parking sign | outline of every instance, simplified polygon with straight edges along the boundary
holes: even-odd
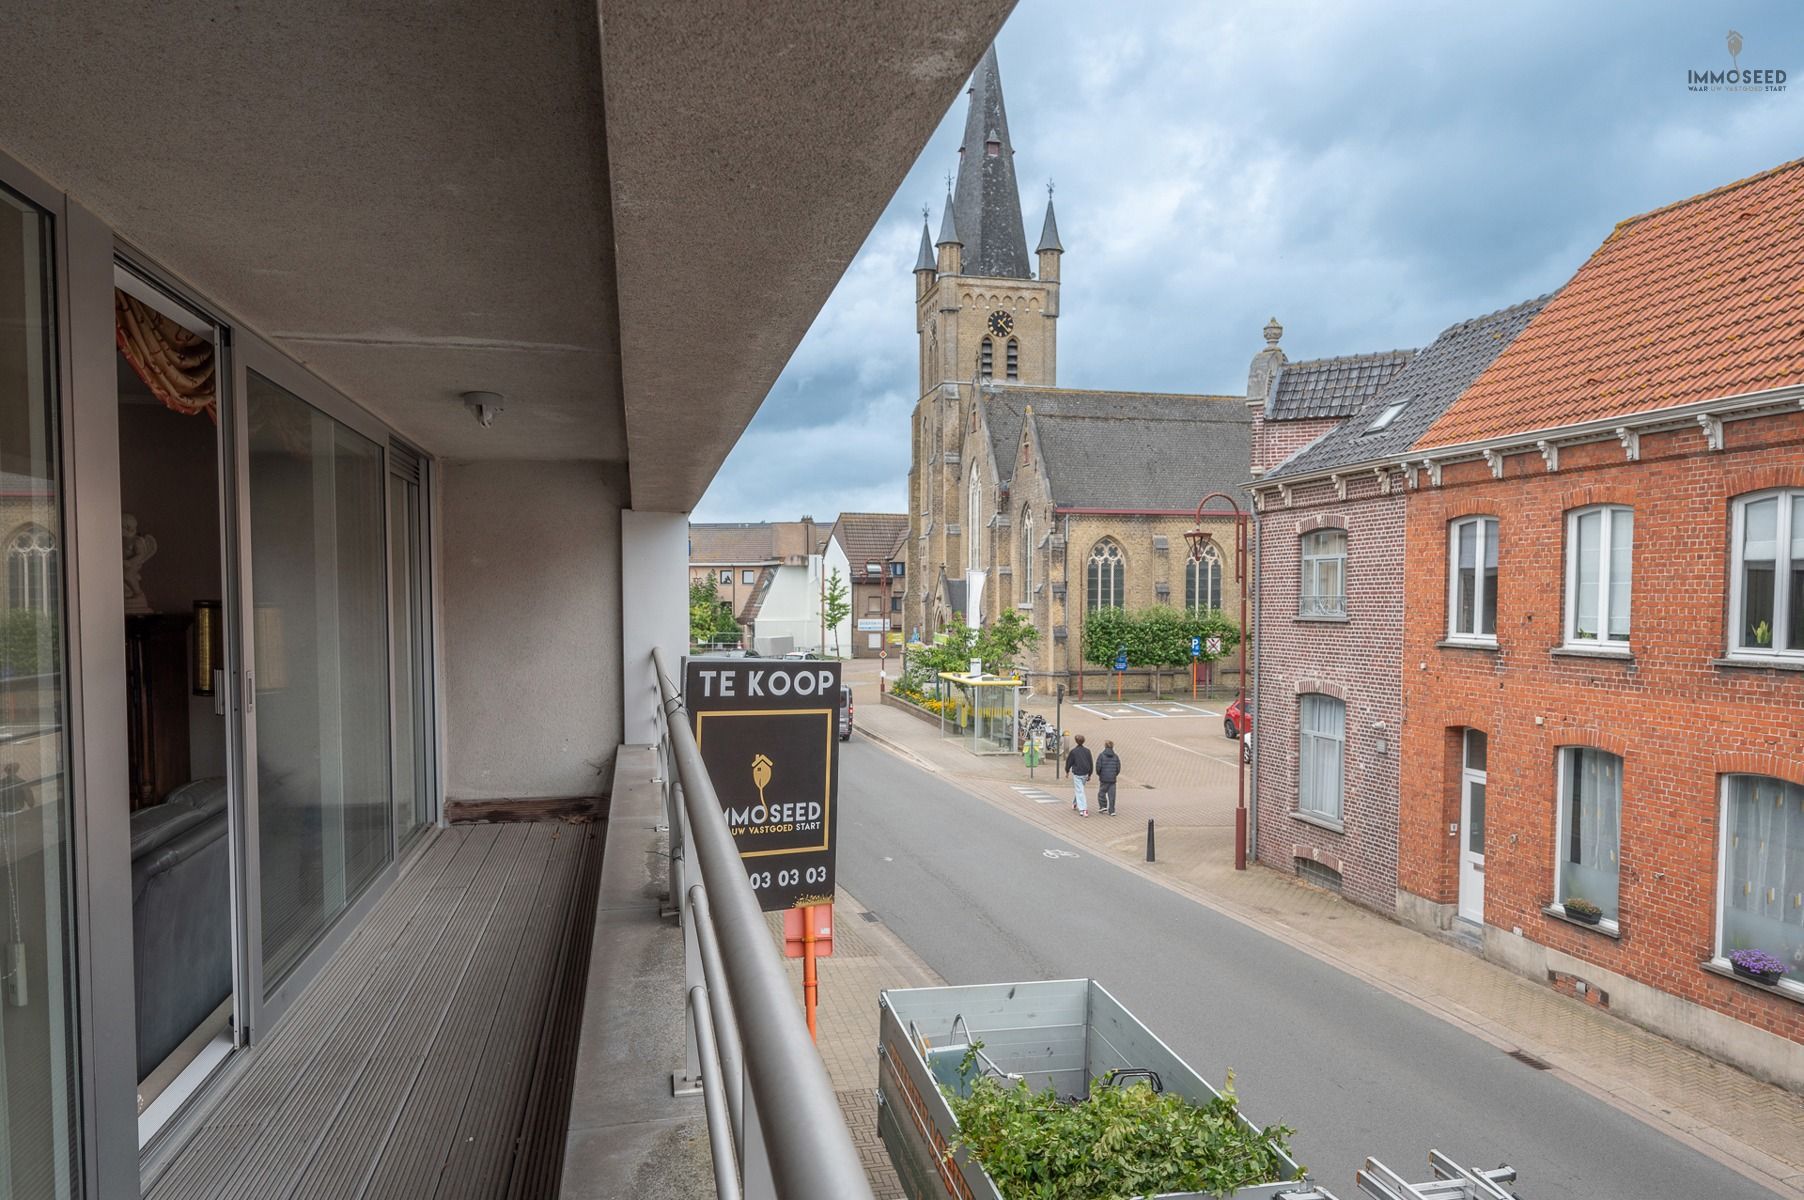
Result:
[[[1202,640],[1200,636],[1193,636],[1190,640],[1190,654],[1193,659],[1200,657],[1202,648]]]

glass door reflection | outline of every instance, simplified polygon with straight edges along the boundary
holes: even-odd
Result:
[[[263,992],[271,995],[391,859],[389,695],[383,448],[254,370],[247,375],[254,704]]]

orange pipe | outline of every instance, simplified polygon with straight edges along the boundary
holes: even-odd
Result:
[[[804,979],[803,984],[806,1019],[811,1038],[818,1042],[818,1033],[816,1013],[818,993],[815,947],[816,943],[815,925],[809,908],[802,908],[804,917],[803,946]]]

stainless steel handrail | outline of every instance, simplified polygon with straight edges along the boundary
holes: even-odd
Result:
[[[689,989],[688,996],[690,1015],[695,1024],[703,1064],[713,1070],[708,1079],[722,1078],[719,1055],[711,1026],[710,999],[704,986],[698,985]],[[733,1134],[726,1128],[730,1118],[720,1088],[705,1085],[703,1093],[707,1125],[711,1146],[731,1145]],[[717,1197],[721,1200],[739,1200],[742,1195],[734,1155],[715,1152],[712,1156]]]
[[[832,1086],[734,844],[710,778],[683,711],[679,691],[660,650],[653,654],[688,832],[686,852],[698,866],[728,992],[732,1016],[743,1050],[743,1072],[754,1103],[776,1193],[785,1200],[875,1200]],[[716,1159],[733,1156],[732,1146],[711,1138]],[[697,1037],[713,1018],[709,1013],[696,1013]],[[691,905],[690,917],[701,916]]]

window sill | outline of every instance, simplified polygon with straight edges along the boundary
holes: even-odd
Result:
[[[1767,984],[1735,973],[1732,968],[1724,962],[1716,960],[1707,960],[1699,964],[1703,970],[1732,980],[1756,991],[1768,993],[1797,1004],[1804,1004],[1804,986],[1779,984]]]
[[[1563,644],[1553,648],[1550,653],[1556,657],[1570,657],[1613,660],[1628,662],[1633,662],[1635,657],[1632,650],[1626,646],[1619,649],[1579,644]]]
[[[1299,613],[1295,618],[1297,622],[1308,623],[1346,624],[1350,622],[1350,618],[1346,613],[1334,614],[1305,614]]]
[[[1750,669],[1767,669],[1783,671],[1804,672],[1804,656],[1787,658],[1738,654],[1732,652],[1712,661],[1712,665],[1721,668]]]
[[[1547,916],[1584,930],[1600,934],[1619,941],[1622,936],[1619,922],[1601,921],[1596,924],[1581,921],[1566,914],[1562,906],[1550,905],[1543,907],[1541,911]]]
[[[1464,639],[1448,638],[1435,643],[1436,648],[1447,649],[1462,649],[1495,652],[1499,651],[1499,646],[1495,639]]]
[[[1326,817],[1299,810],[1291,810],[1287,815],[1294,820],[1339,834],[1346,832],[1343,822]]]

